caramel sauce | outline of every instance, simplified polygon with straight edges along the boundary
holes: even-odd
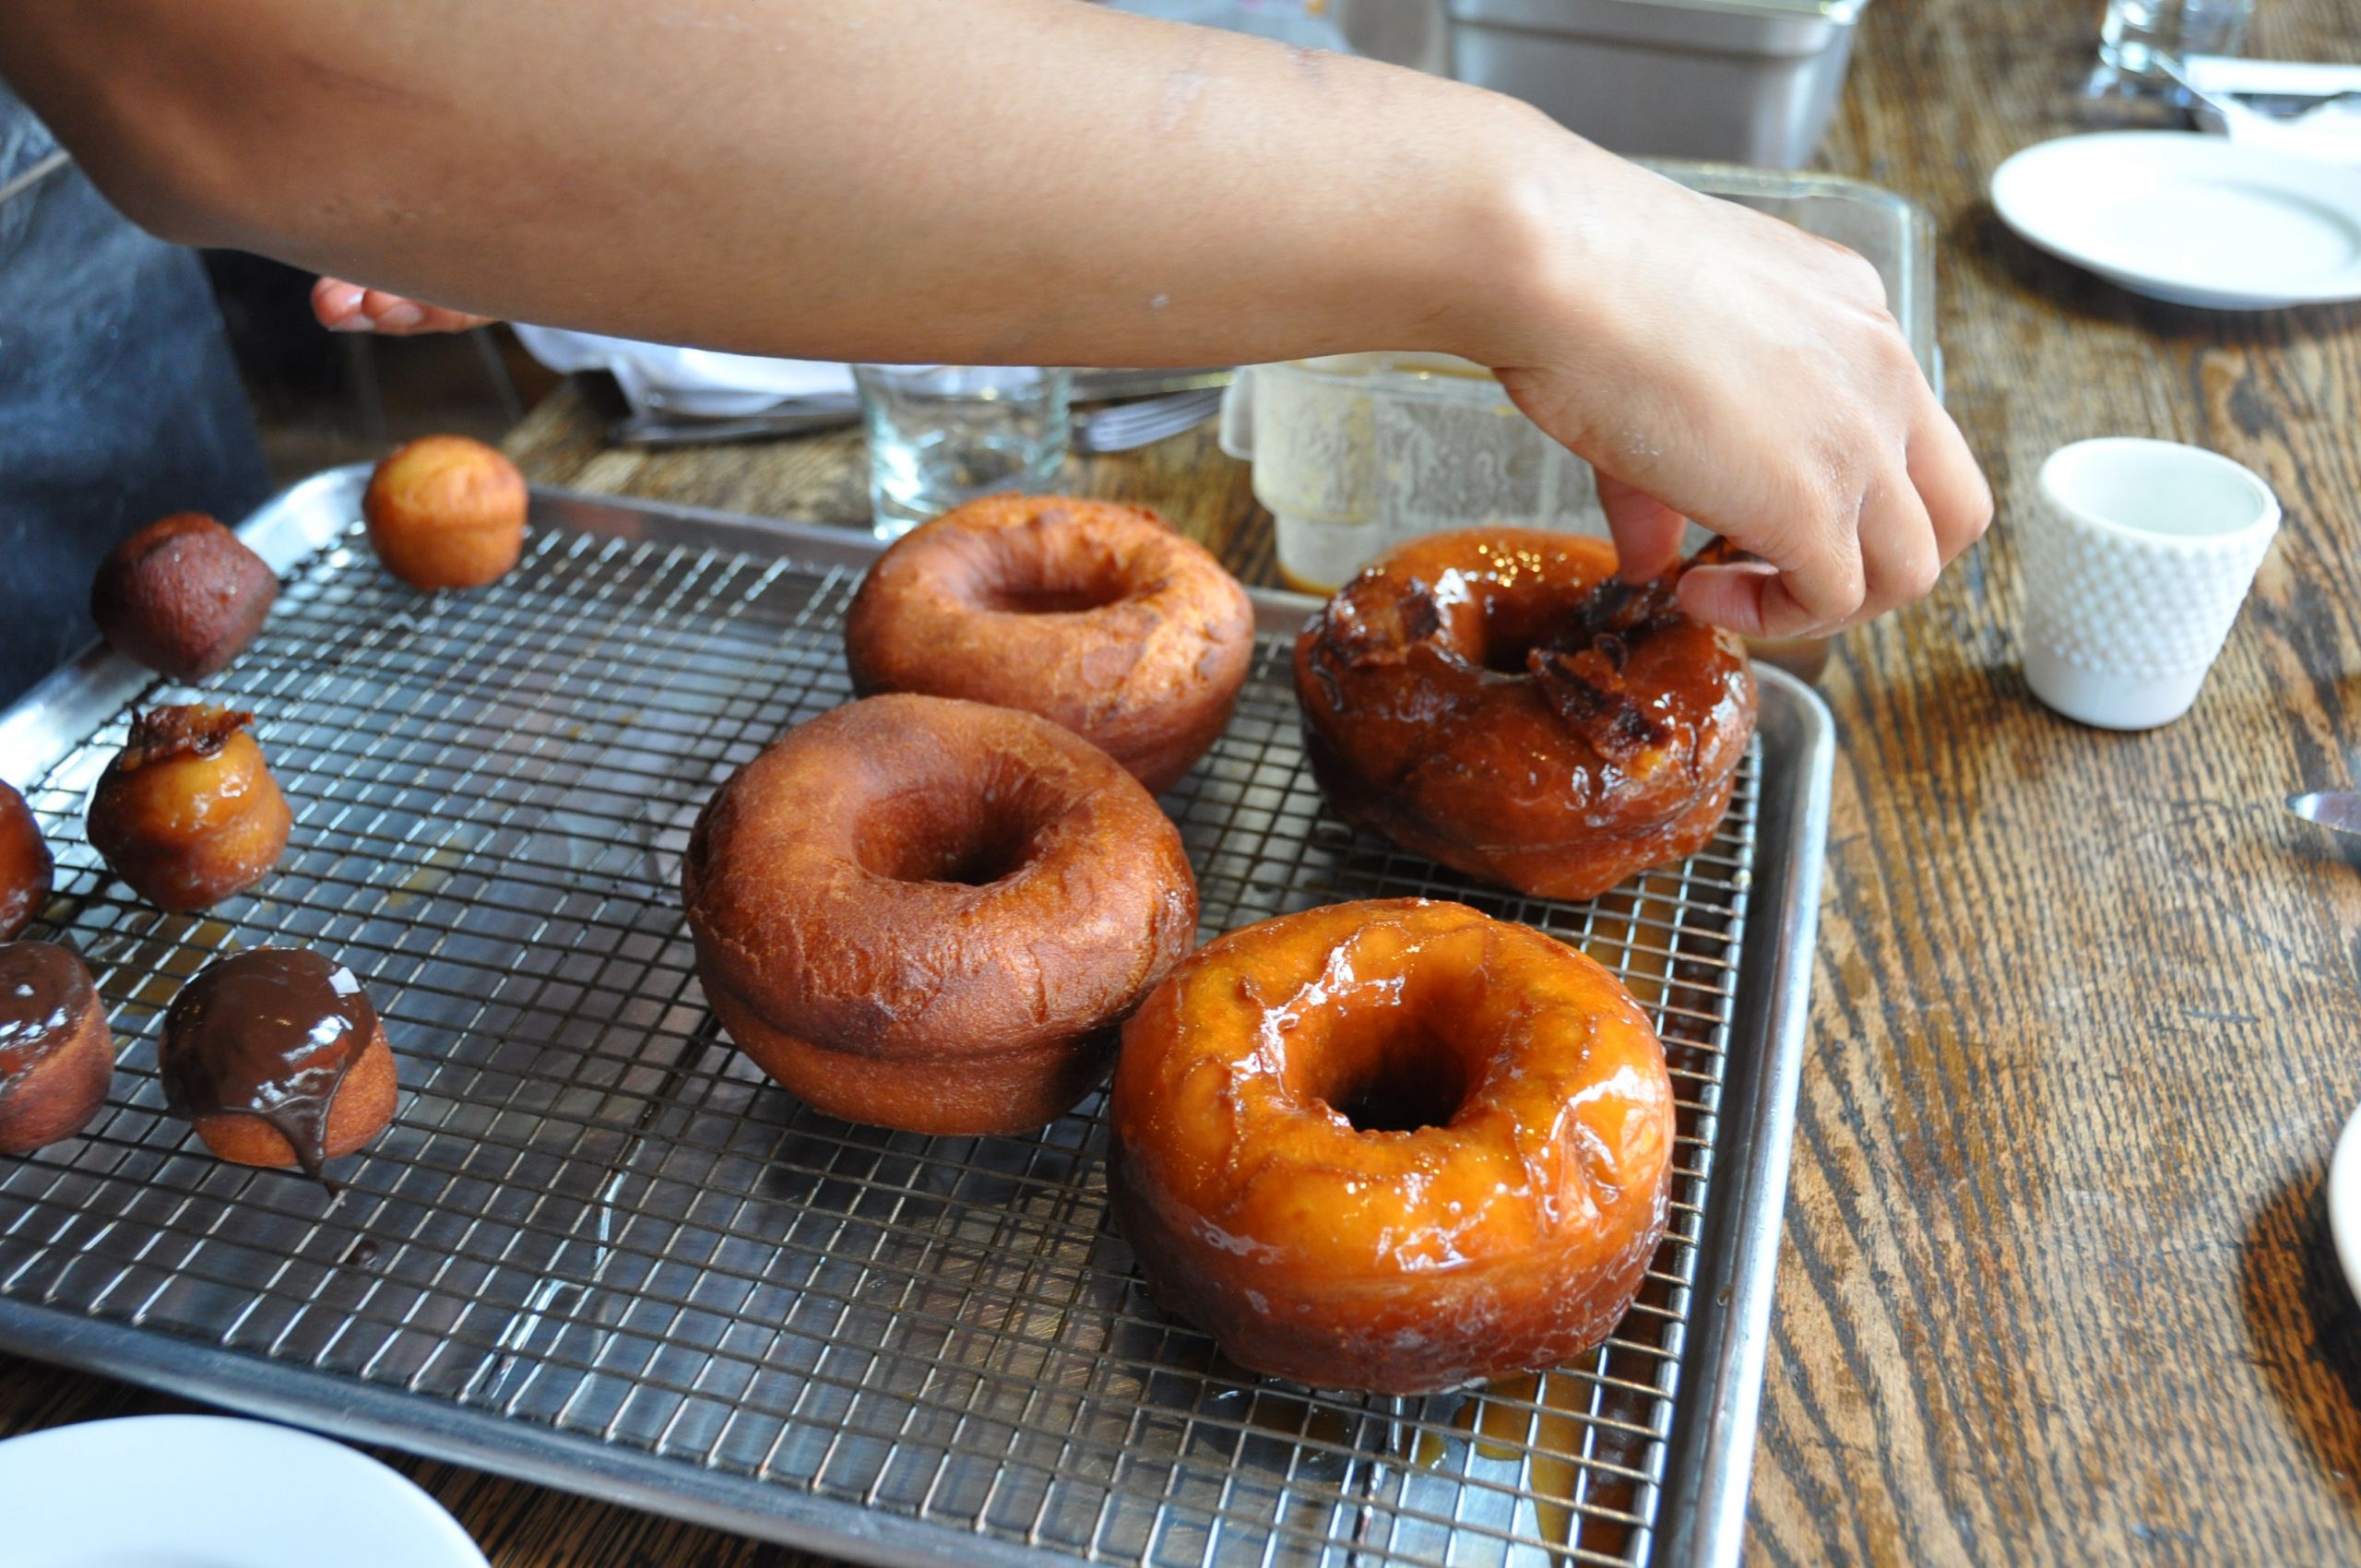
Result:
[[[158,1067],[169,1106],[188,1119],[231,1113],[259,1117],[285,1137],[305,1172],[333,1188],[322,1175],[330,1109],[347,1075],[377,1034],[378,1016],[350,970],[305,949],[260,948],[215,963],[196,976],[178,995],[167,1016]]]

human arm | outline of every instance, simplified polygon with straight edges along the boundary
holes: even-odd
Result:
[[[1659,501],[1769,558],[1776,578],[1700,570],[1683,587],[1694,608],[1742,629],[1796,633],[1902,602],[1980,531],[1989,503],[1964,445],[1926,389],[1857,258],[1635,170],[1505,99],[1418,74],[1048,0],[18,0],[0,13],[0,68],[130,214],[175,239],[240,246],[465,311],[797,358],[1194,364],[1375,349],[1453,351],[1496,368],[1528,412],[1599,468],[1630,564],[1660,564],[1670,530]]]

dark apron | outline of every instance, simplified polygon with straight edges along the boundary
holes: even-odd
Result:
[[[183,510],[208,511],[232,523],[268,493],[268,480],[213,294],[196,255],[151,238],[114,212],[70,163],[0,202],[0,706],[96,637],[88,612],[89,585],[98,562],[118,540],[161,515]],[[0,85],[0,190],[39,168],[57,151],[46,130]]]

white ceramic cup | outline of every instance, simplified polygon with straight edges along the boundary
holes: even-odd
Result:
[[[2024,668],[2033,690],[2049,707],[2086,724],[2118,730],[2147,729],[2171,722],[2193,705],[2279,525],[2280,507],[2269,486],[2250,470],[2215,453],[2164,441],[2107,437],[2070,445],[2051,455],[2039,475],[2039,515],[2015,529],[2025,571]]]
[[[2361,1109],[2356,1109],[2346,1123],[2336,1146],[2328,1176],[2327,1195],[2333,1243],[2347,1282],[2357,1299],[2361,1299]]]

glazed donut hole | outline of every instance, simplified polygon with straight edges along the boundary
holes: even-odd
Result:
[[[1574,652],[1597,646],[1612,628],[1594,623],[1591,613],[1598,600],[1584,600],[1571,615],[1563,597],[1549,591],[1536,579],[1529,591],[1520,591],[1520,586],[1496,585],[1474,596],[1449,628],[1447,640],[1460,658],[1472,666],[1503,676],[1528,677],[1533,674],[1532,655],[1536,652]]]
[[[1299,1101],[1334,1110],[1359,1134],[1411,1133],[1453,1125],[1465,1107],[1471,1086],[1469,1069],[1459,1051],[1423,1022],[1391,1017],[1350,1043],[1332,1039],[1315,1061],[1292,1060],[1281,1081]]]
[[[1536,647],[1547,647],[1564,628],[1561,617],[1553,616],[1548,606],[1536,602],[1524,602],[1521,595],[1495,594],[1481,600],[1463,656],[1473,665],[1501,675],[1530,676],[1530,656]]]
[[[1289,1097],[1309,1112],[1334,1111],[1359,1134],[1404,1134],[1452,1127],[1466,1109],[1497,1037],[1484,1027],[1480,1000],[1471,987],[1420,966],[1400,978],[1400,1004],[1393,1006],[1345,1005],[1313,1013],[1291,1029],[1279,1081]]]

